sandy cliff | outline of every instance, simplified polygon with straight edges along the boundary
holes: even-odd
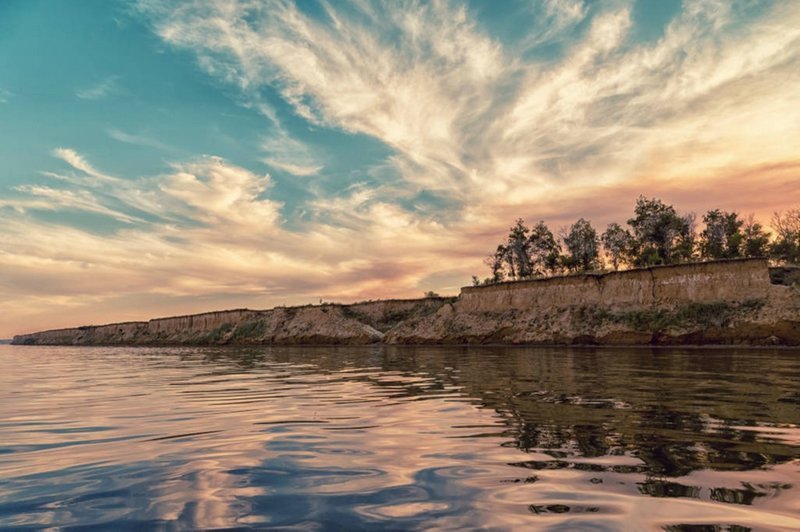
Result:
[[[800,345],[800,289],[790,275],[773,276],[782,284],[772,284],[766,261],[754,259],[723,261],[505,283],[482,287],[464,287],[457,298],[430,298],[414,300],[388,300],[347,305],[333,304],[297,307],[281,307],[264,311],[243,309],[124,323],[55,330],[16,336],[15,344],[59,345],[94,345],[345,344],[352,345],[378,343],[405,344],[713,344]]]

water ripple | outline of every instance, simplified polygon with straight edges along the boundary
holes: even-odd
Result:
[[[79,527],[116,530],[237,528],[302,529],[486,529],[687,530],[697,527],[719,530],[800,530],[800,418],[797,407],[800,357],[796,351],[465,348],[68,348],[0,346],[0,529]]]

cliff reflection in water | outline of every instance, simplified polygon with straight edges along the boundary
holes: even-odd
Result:
[[[5,347],[0,350],[0,398],[4,415],[0,431],[0,528],[51,525],[228,527],[246,525],[339,528],[513,527],[592,527],[605,530],[662,528],[681,530],[690,525],[768,529],[798,529],[800,506],[800,358],[796,351],[467,348],[332,348],[172,349]]]

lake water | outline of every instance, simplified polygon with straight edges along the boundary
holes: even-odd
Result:
[[[524,348],[97,348],[0,346],[0,529],[34,529],[53,527],[107,530],[242,528],[350,530],[376,529],[691,530],[800,530],[800,350],[691,350]]]

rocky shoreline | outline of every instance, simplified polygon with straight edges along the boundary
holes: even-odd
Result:
[[[381,344],[447,345],[458,344],[553,345],[765,345],[800,346],[800,293],[794,271],[773,273],[772,280],[767,262],[761,259],[742,259],[657,267],[600,274],[587,274],[463,288],[458,297],[436,297],[420,299],[375,301],[349,304],[328,304],[258,310],[240,309],[150,320],[53,330],[15,336],[12,343],[19,345],[358,345]]]

